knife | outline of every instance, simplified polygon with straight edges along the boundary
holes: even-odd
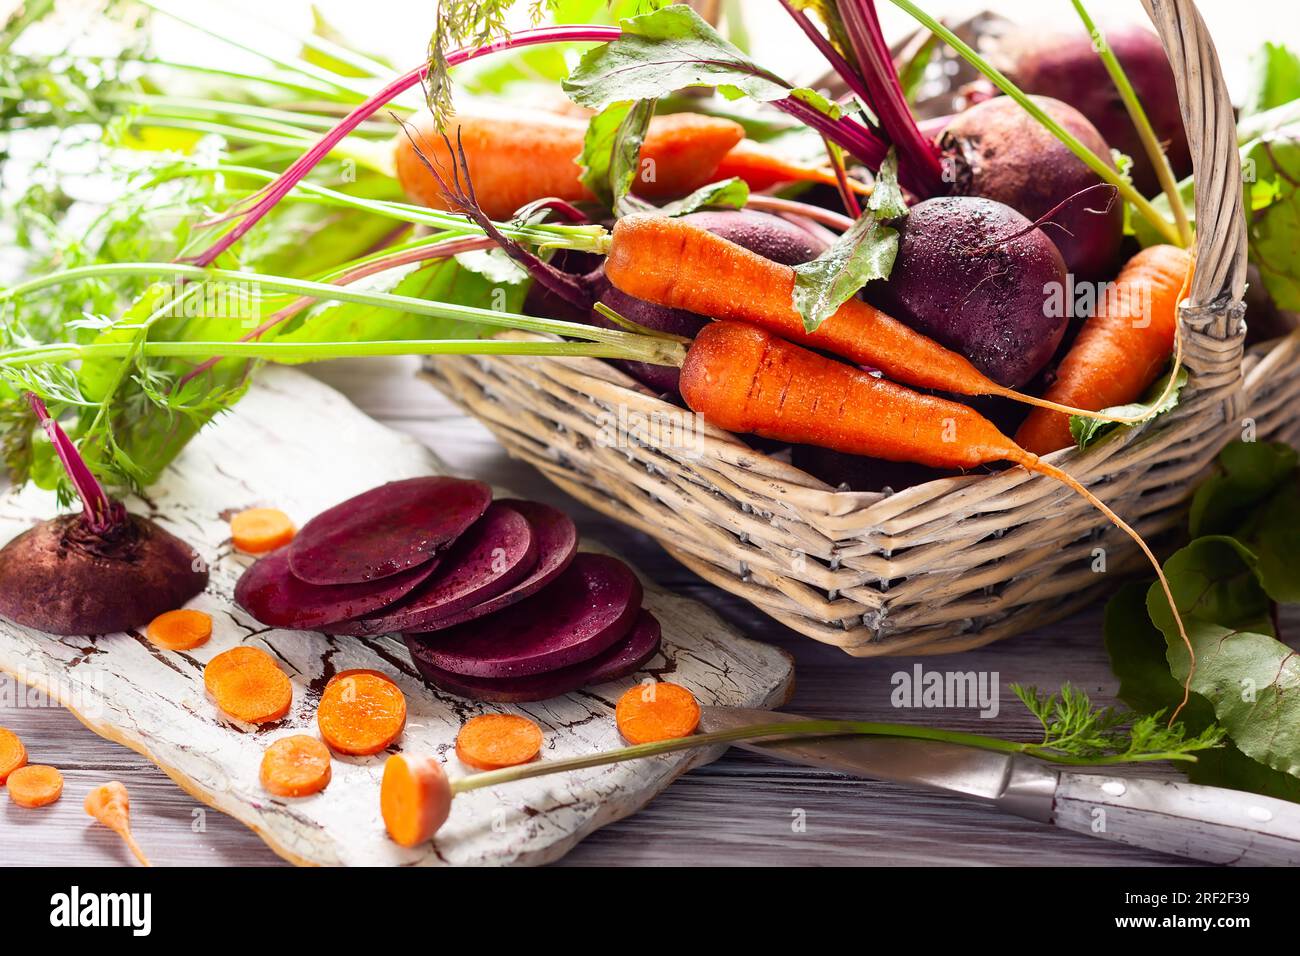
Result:
[[[945,742],[862,736],[738,742],[734,746],[794,763],[941,791],[996,807],[1009,813],[1074,832],[1210,863],[1234,865],[1300,866],[1300,804],[1233,790],[1162,779],[1073,772],[1018,754],[1003,754]],[[809,720],[813,718],[771,711],[704,706],[699,729],[705,732],[725,731],[747,725]]]

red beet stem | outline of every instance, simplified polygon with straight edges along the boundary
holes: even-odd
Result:
[[[83,459],[74,444],[59,424],[49,413],[43,401],[32,392],[27,392],[26,399],[42,425],[83,505],[82,519],[90,531],[96,534],[103,534],[125,520],[126,512],[120,503],[114,501],[108,496]]]
[[[843,0],[838,5],[847,34],[867,86],[872,92],[871,106],[887,136],[900,153],[900,167],[908,173],[908,187],[923,198],[944,193],[942,173],[938,149],[920,131],[906,98],[876,12],[874,0]]]

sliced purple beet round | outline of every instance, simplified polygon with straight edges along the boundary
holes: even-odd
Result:
[[[437,620],[465,610],[499,595],[526,577],[537,565],[539,548],[537,538],[525,516],[508,501],[493,502],[484,515],[439,559],[437,571],[399,603],[374,614],[328,626],[328,633],[362,636],[407,631],[424,631]]]
[[[633,572],[620,560],[599,554],[577,554],[569,568],[539,594],[490,616],[431,634],[425,640],[427,661],[438,669],[470,677],[509,678],[533,675],[564,668],[591,659],[627,636],[641,607],[642,587]]]
[[[287,548],[289,567],[304,582],[324,586],[361,583],[399,574],[432,559],[479,519],[491,502],[491,489],[482,482],[440,476],[408,479],[384,484],[327,509],[306,524]]]
[[[559,510],[540,503],[506,498],[505,503],[522,514],[527,520],[537,543],[537,561],[529,575],[506,591],[486,601],[427,622],[422,629],[430,632],[444,629],[497,612],[531,596],[553,581],[569,567],[577,552],[577,530],[571,518]]]
[[[430,662],[425,650],[437,640],[409,634],[405,639],[414,664],[428,683],[459,696],[481,701],[515,703],[547,699],[565,694],[586,686],[609,682],[636,672],[659,651],[661,636],[660,624],[650,612],[642,609],[627,637],[600,654],[586,661],[554,671],[524,677],[508,678],[480,678],[463,676],[439,669]]]
[[[317,586],[301,581],[290,570],[287,549],[280,549],[257,561],[244,572],[236,586],[235,601],[259,621],[268,626],[304,630],[316,629],[328,624],[371,613],[402,599],[434,572],[438,562],[430,561],[396,575],[358,584],[327,586]]]

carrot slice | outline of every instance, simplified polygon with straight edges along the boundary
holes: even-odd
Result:
[[[27,761],[27,753],[21,740],[11,731],[6,728],[0,727],[0,785],[4,784],[11,773],[25,765]]]
[[[7,789],[11,799],[16,805],[26,808],[42,807],[53,803],[59,799],[62,793],[64,781],[61,773],[56,768],[45,765],[25,765],[10,773],[7,780]]]
[[[146,635],[151,642],[160,648],[177,651],[189,650],[202,645],[210,639],[213,627],[212,617],[205,612],[189,609],[180,609],[166,612],[153,619],[147,627]]]
[[[296,528],[288,516],[278,509],[266,508],[253,508],[235,514],[230,521],[233,546],[240,551],[251,554],[263,554],[288,544],[296,534]]]
[[[473,718],[463,725],[456,739],[456,753],[461,762],[478,770],[487,771],[527,763],[536,758],[543,743],[542,731],[536,723],[522,716],[507,714],[485,714]]]
[[[380,794],[381,814],[390,837],[401,846],[414,847],[430,839],[448,818],[452,801],[450,783],[437,760],[430,757],[422,758],[398,754],[390,757],[385,765]]]
[[[695,733],[701,714],[699,704],[691,692],[677,684],[661,682],[637,685],[623,694],[616,706],[616,722],[621,735],[631,745],[685,737]]]
[[[239,646],[219,654],[209,662],[204,671],[205,687],[223,713],[237,720],[253,724],[269,723],[286,715],[292,703],[292,684],[267,652],[253,647]]]
[[[372,755],[390,746],[402,733],[406,719],[407,705],[401,690],[386,676],[372,671],[348,671],[335,676],[327,685],[321,697],[317,713],[318,728],[324,741],[336,752],[356,756]]]
[[[119,835],[139,862],[146,867],[151,865],[148,859],[137,844],[130,829],[129,818],[129,797],[125,786],[119,782],[114,781],[92,789],[85,798],[84,807],[88,815]]]
[[[285,797],[300,797],[314,794],[324,789],[332,778],[330,751],[321,741],[306,735],[294,735],[276,741],[265,751],[260,770],[260,780],[264,789],[275,795]]]

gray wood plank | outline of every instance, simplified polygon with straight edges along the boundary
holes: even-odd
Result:
[[[1033,723],[1008,689],[1013,681],[1054,688],[1067,678],[1103,702],[1112,701],[1115,686],[1101,642],[1100,608],[988,648],[946,657],[857,660],[789,631],[743,602],[702,582],[666,556],[654,542],[574,503],[527,466],[510,461],[482,427],[461,417],[434,389],[413,379],[411,361],[333,363],[313,370],[374,416],[429,443],[453,467],[567,508],[587,534],[620,551],[667,587],[705,601],[744,634],[783,647],[796,658],[797,685],[789,709],[810,715],[925,723],[1022,739],[1033,738]],[[1168,865],[1178,860],[1044,827],[938,795],[793,766],[735,750],[717,762],[683,777],[641,813],[597,832],[565,858],[565,865],[633,864],[816,865]],[[138,840],[159,864],[271,865],[279,862],[253,833],[209,810],[200,833],[193,829],[199,805],[143,758],[93,735],[62,709],[24,700],[12,684],[0,683],[0,723],[23,736],[35,761],[51,762],[64,769],[69,781],[63,801],[48,809],[23,812],[0,798],[0,865],[66,863],[119,866],[128,860],[114,836],[91,824],[80,807],[87,789],[110,778],[120,779],[129,787]],[[891,676],[919,662],[928,670],[997,671],[1001,688],[999,716],[985,721],[973,710],[898,710],[890,705]],[[1300,627],[1300,613],[1292,612],[1283,626]]]

